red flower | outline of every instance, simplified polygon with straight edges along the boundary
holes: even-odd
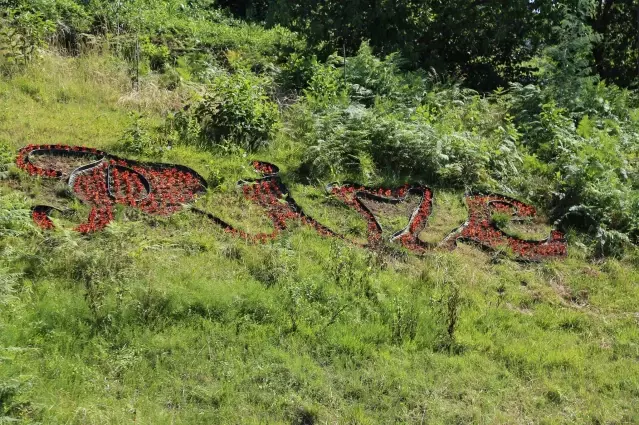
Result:
[[[39,211],[34,210],[32,213],[32,218],[35,223],[41,228],[45,230],[49,230],[54,228],[54,224],[50,218],[49,218],[45,212]]]
[[[125,159],[112,158],[93,168],[82,172],[74,176],[73,190],[80,200],[93,206],[87,222],[77,227],[77,230],[83,233],[89,233],[101,230],[113,219],[113,206],[117,203],[138,207],[148,213],[168,215],[178,210],[183,203],[191,202],[202,190],[201,179],[195,173],[175,167],[129,164]],[[20,150],[16,162],[17,166],[32,175],[51,177],[60,177],[61,173],[55,170],[43,170],[30,163],[28,155],[35,150],[61,150],[106,155],[96,149],[74,146],[52,145],[28,145]],[[40,213],[34,213],[34,219],[38,224],[47,228],[51,226]],[[111,172],[112,198],[107,185],[107,170],[111,166]],[[148,194],[141,178],[148,180],[152,191]],[[137,173],[126,170],[118,170],[116,166],[134,169]]]
[[[553,257],[564,257],[567,253],[567,246],[564,236],[561,232],[553,230],[549,238],[543,241],[531,241],[521,240],[508,235],[495,226],[491,218],[492,211],[504,212],[521,217],[533,217],[536,213],[535,208],[519,201],[496,195],[473,195],[466,198],[469,211],[469,220],[455,234],[452,240],[460,239],[476,243],[487,248],[496,249],[503,246],[509,247],[518,258],[525,260],[538,260]]]

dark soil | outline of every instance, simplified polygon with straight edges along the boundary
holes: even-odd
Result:
[[[53,154],[33,154],[29,159],[34,166],[49,170],[56,170],[62,172],[62,177],[65,178],[69,176],[73,170],[79,167],[90,163],[99,159],[99,157],[90,154],[79,156],[51,155]]]

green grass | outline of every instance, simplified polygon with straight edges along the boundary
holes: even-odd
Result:
[[[39,64],[32,66],[22,74],[0,81],[0,139],[15,147],[31,144],[57,143],[103,147],[115,142],[121,135],[124,128],[130,124],[129,113],[123,108],[118,107],[118,101],[126,85],[124,70],[107,57],[90,57],[69,60],[55,57],[47,58]]]
[[[431,246],[435,246],[447,236],[462,225],[467,220],[467,211],[462,193],[454,192],[443,190],[437,190],[434,195],[433,200],[433,209],[428,221],[428,225],[419,235],[419,239]]]
[[[621,424],[637,423],[639,395],[639,273],[637,256],[594,262],[586,261],[577,241],[571,241],[569,258],[564,261],[525,265],[494,257],[463,243],[455,252],[431,250],[425,256],[376,254],[344,242],[318,236],[311,228],[296,226],[265,246],[248,244],[223,233],[218,227],[186,211],[169,218],[149,217],[131,210],[120,210],[116,222],[103,233],[85,238],[70,231],[72,222],[51,234],[32,229],[26,208],[33,203],[51,200],[51,186],[13,171],[14,179],[0,181],[0,352],[0,423],[15,419],[23,423],[72,424],[350,423]],[[121,66],[104,57],[65,59],[51,56],[19,77],[0,80],[0,140],[13,149],[28,143],[71,143],[110,149],[130,125],[132,106],[120,99],[130,94]],[[189,165],[205,176],[215,169],[226,179],[197,205],[253,231],[266,227],[258,211],[246,207],[235,192],[236,180],[255,176],[242,154],[218,155],[178,146],[159,159]],[[290,184],[293,196],[309,213],[328,226],[361,238],[361,219],[324,195],[322,187]],[[460,194],[438,190],[426,240],[435,242],[464,221],[466,212]],[[254,155],[281,164],[286,181],[295,153],[282,135],[271,149]],[[460,293],[459,318],[452,344],[446,345],[447,303],[456,287]],[[55,99],[61,88],[69,91],[63,103]],[[162,115],[151,107],[146,113],[159,121]]]
[[[328,194],[325,188],[296,184],[289,185],[289,187],[296,201],[306,213],[339,234],[347,234],[351,236],[352,240],[358,243],[363,244],[367,243],[367,222],[358,212],[333,195]]]

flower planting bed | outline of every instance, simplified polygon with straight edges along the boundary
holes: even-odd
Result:
[[[60,178],[69,175],[79,167],[85,164],[99,162],[108,156],[105,152],[95,149],[76,146],[58,145],[29,145],[19,150],[16,160],[16,165],[31,175],[52,178]],[[73,166],[74,162],[78,164],[75,168]]]
[[[207,187],[205,180],[191,169],[178,165],[136,162],[110,155],[104,152],[89,148],[58,145],[29,145],[19,151],[16,163],[19,167],[32,175],[53,178],[62,178],[66,180],[73,193],[84,203],[92,207],[87,221],[75,229],[82,233],[91,233],[104,229],[113,218],[114,205],[119,204],[135,207],[149,214],[168,215],[181,209],[182,205],[190,202]],[[54,226],[48,214],[55,208],[46,206],[37,206],[33,208],[33,220],[42,228],[50,229]],[[67,171],[82,160],[86,164]]]
[[[63,212],[54,207],[41,205],[39,206],[33,207],[31,212],[33,221],[41,228],[47,230],[54,228],[54,224],[49,215],[54,211]]]
[[[227,231],[246,239],[264,242],[275,238],[279,233],[287,228],[290,221],[296,221],[311,226],[319,233],[324,236],[338,237],[338,235],[306,214],[293,198],[287,188],[280,179],[278,166],[265,162],[255,161],[251,164],[260,177],[252,180],[243,180],[238,183],[246,199],[247,199],[262,207],[274,225],[274,232],[249,235],[227,225]]]
[[[102,230],[113,220],[114,206],[118,204],[136,208],[148,214],[167,216],[180,210],[206,190],[207,185],[204,179],[192,169],[180,165],[138,162],[117,157],[95,149],[60,145],[30,145],[21,149],[16,160],[18,167],[35,176],[64,179],[77,198],[91,208],[88,219],[75,229],[86,234]],[[492,218],[496,213],[513,221],[526,219],[536,216],[535,208],[517,200],[505,196],[476,194],[466,196],[469,218],[462,226],[450,234],[440,245],[455,248],[457,241],[470,242],[490,250],[510,250],[516,259],[530,261],[566,257],[567,245],[564,235],[558,231],[552,231],[550,237],[544,240],[525,240],[509,235],[499,228]],[[383,214],[391,211],[383,206],[405,204],[410,207],[410,218],[406,227],[392,234],[389,239],[415,252],[423,252],[430,246],[417,237],[426,227],[433,208],[433,191],[425,186],[404,186],[394,189],[372,188],[354,184],[328,185],[328,191],[362,216],[367,224],[367,246],[374,247],[382,241],[383,229],[374,213]],[[273,232],[252,234],[239,230],[212,214],[195,208],[190,210],[205,216],[231,234],[253,242],[265,242],[274,238],[289,226],[292,221],[312,226],[320,235],[343,238],[306,214],[293,198],[281,179],[278,167],[270,163],[256,161],[252,164],[259,177],[252,180],[243,180],[238,183],[245,198],[263,209],[273,225]],[[55,226],[50,216],[53,211],[64,212],[52,206],[39,205],[32,208],[32,218],[37,225],[44,229],[51,229]],[[412,204],[408,197],[419,196],[419,202]]]
[[[31,175],[52,178],[66,179],[69,187],[79,200],[91,207],[88,220],[76,227],[77,231],[87,234],[102,230],[113,220],[114,206],[119,204],[137,208],[149,214],[166,216],[178,211],[186,204],[191,202],[208,187],[205,180],[193,170],[179,165],[138,162],[117,157],[95,149],[61,145],[29,145],[19,151],[16,164]],[[228,232],[247,240],[264,242],[274,238],[287,227],[290,220],[296,220],[313,227],[322,235],[338,236],[335,233],[304,213],[291,196],[279,177],[279,169],[275,165],[257,161],[252,164],[260,177],[250,181],[239,182],[245,197],[265,209],[274,226],[274,232],[252,235],[237,229],[210,213],[193,208],[192,211],[205,216]],[[32,208],[32,216],[35,223],[43,229],[51,229],[55,226],[49,214],[57,208],[39,205]]]
[[[381,224],[371,209],[367,201],[384,204],[398,204],[406,201],[409,195],[420,195],[420,202],[410,215],[409,223],[405,228],[391,235],[390,241],[397,241],[410,250],[420,252],[425,251],[426,245],[419,240],[418,236],[425,226],[432,211],[432,190],[424,186],[413,186],[405,185],[396,189],[370,188],[353,184],[329,185],[326,189],[332,194],[357,211],[367,221],[368,237],[368,245],[375,246],[381,242],[383,231]]]
[[[550,236],[544,240],[524,240],[509,235],[499,228],[492,218],[494,213],[499,213],[507,215],[513,220],[521,220],[534,217],[537,213],[535,208],[515,199],[500,195],[471,194],[466,196],[469,218],[464,224],[449,235],[440,245],[453,249],[458,241],[469,242],[490,250],[498,250],[509,249],[516,259],[526,261],[538,261],[551,258],[564,258],[567,254],[567,243],[564,234],[556,230],[552,230]]]

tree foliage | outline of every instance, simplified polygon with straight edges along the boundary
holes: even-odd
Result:
[[[359,0],[346,2],[337,0],[319,2],[310,0],[292,2],[283,0],[221,0],[220,5],[240,16],[266,21],[272,24],[283,24],[306,35],[311,45],[326,56],[345,47],[348,53],[354,53],[362,41],[368,41],[378,55],[386,55],[398,50],[407,60],[406,66],[415,69],[433,67],[441,72],[463,75],[471,86],[483,90],[491,90],[510,81],[530,82],[533,69],[523,64],[545,48],[556,43],[558,34],[556,29],[569,14],[586,12],[583,20],[599,37],[594,52],[593,66],[602,77],[624,85],[631,84],[637,77],[639,70],[639,40],[636,35],[639,22],[639,7],[631,0],[532,0],[528,1],[438,0]]]
[[[594,54],[597,71],[602,78],[626,86],[635,82],[639,74],[639,5],[631,0],[596,0],[596,11],[589,19],[589,23],[600,38],[594,50]]]

